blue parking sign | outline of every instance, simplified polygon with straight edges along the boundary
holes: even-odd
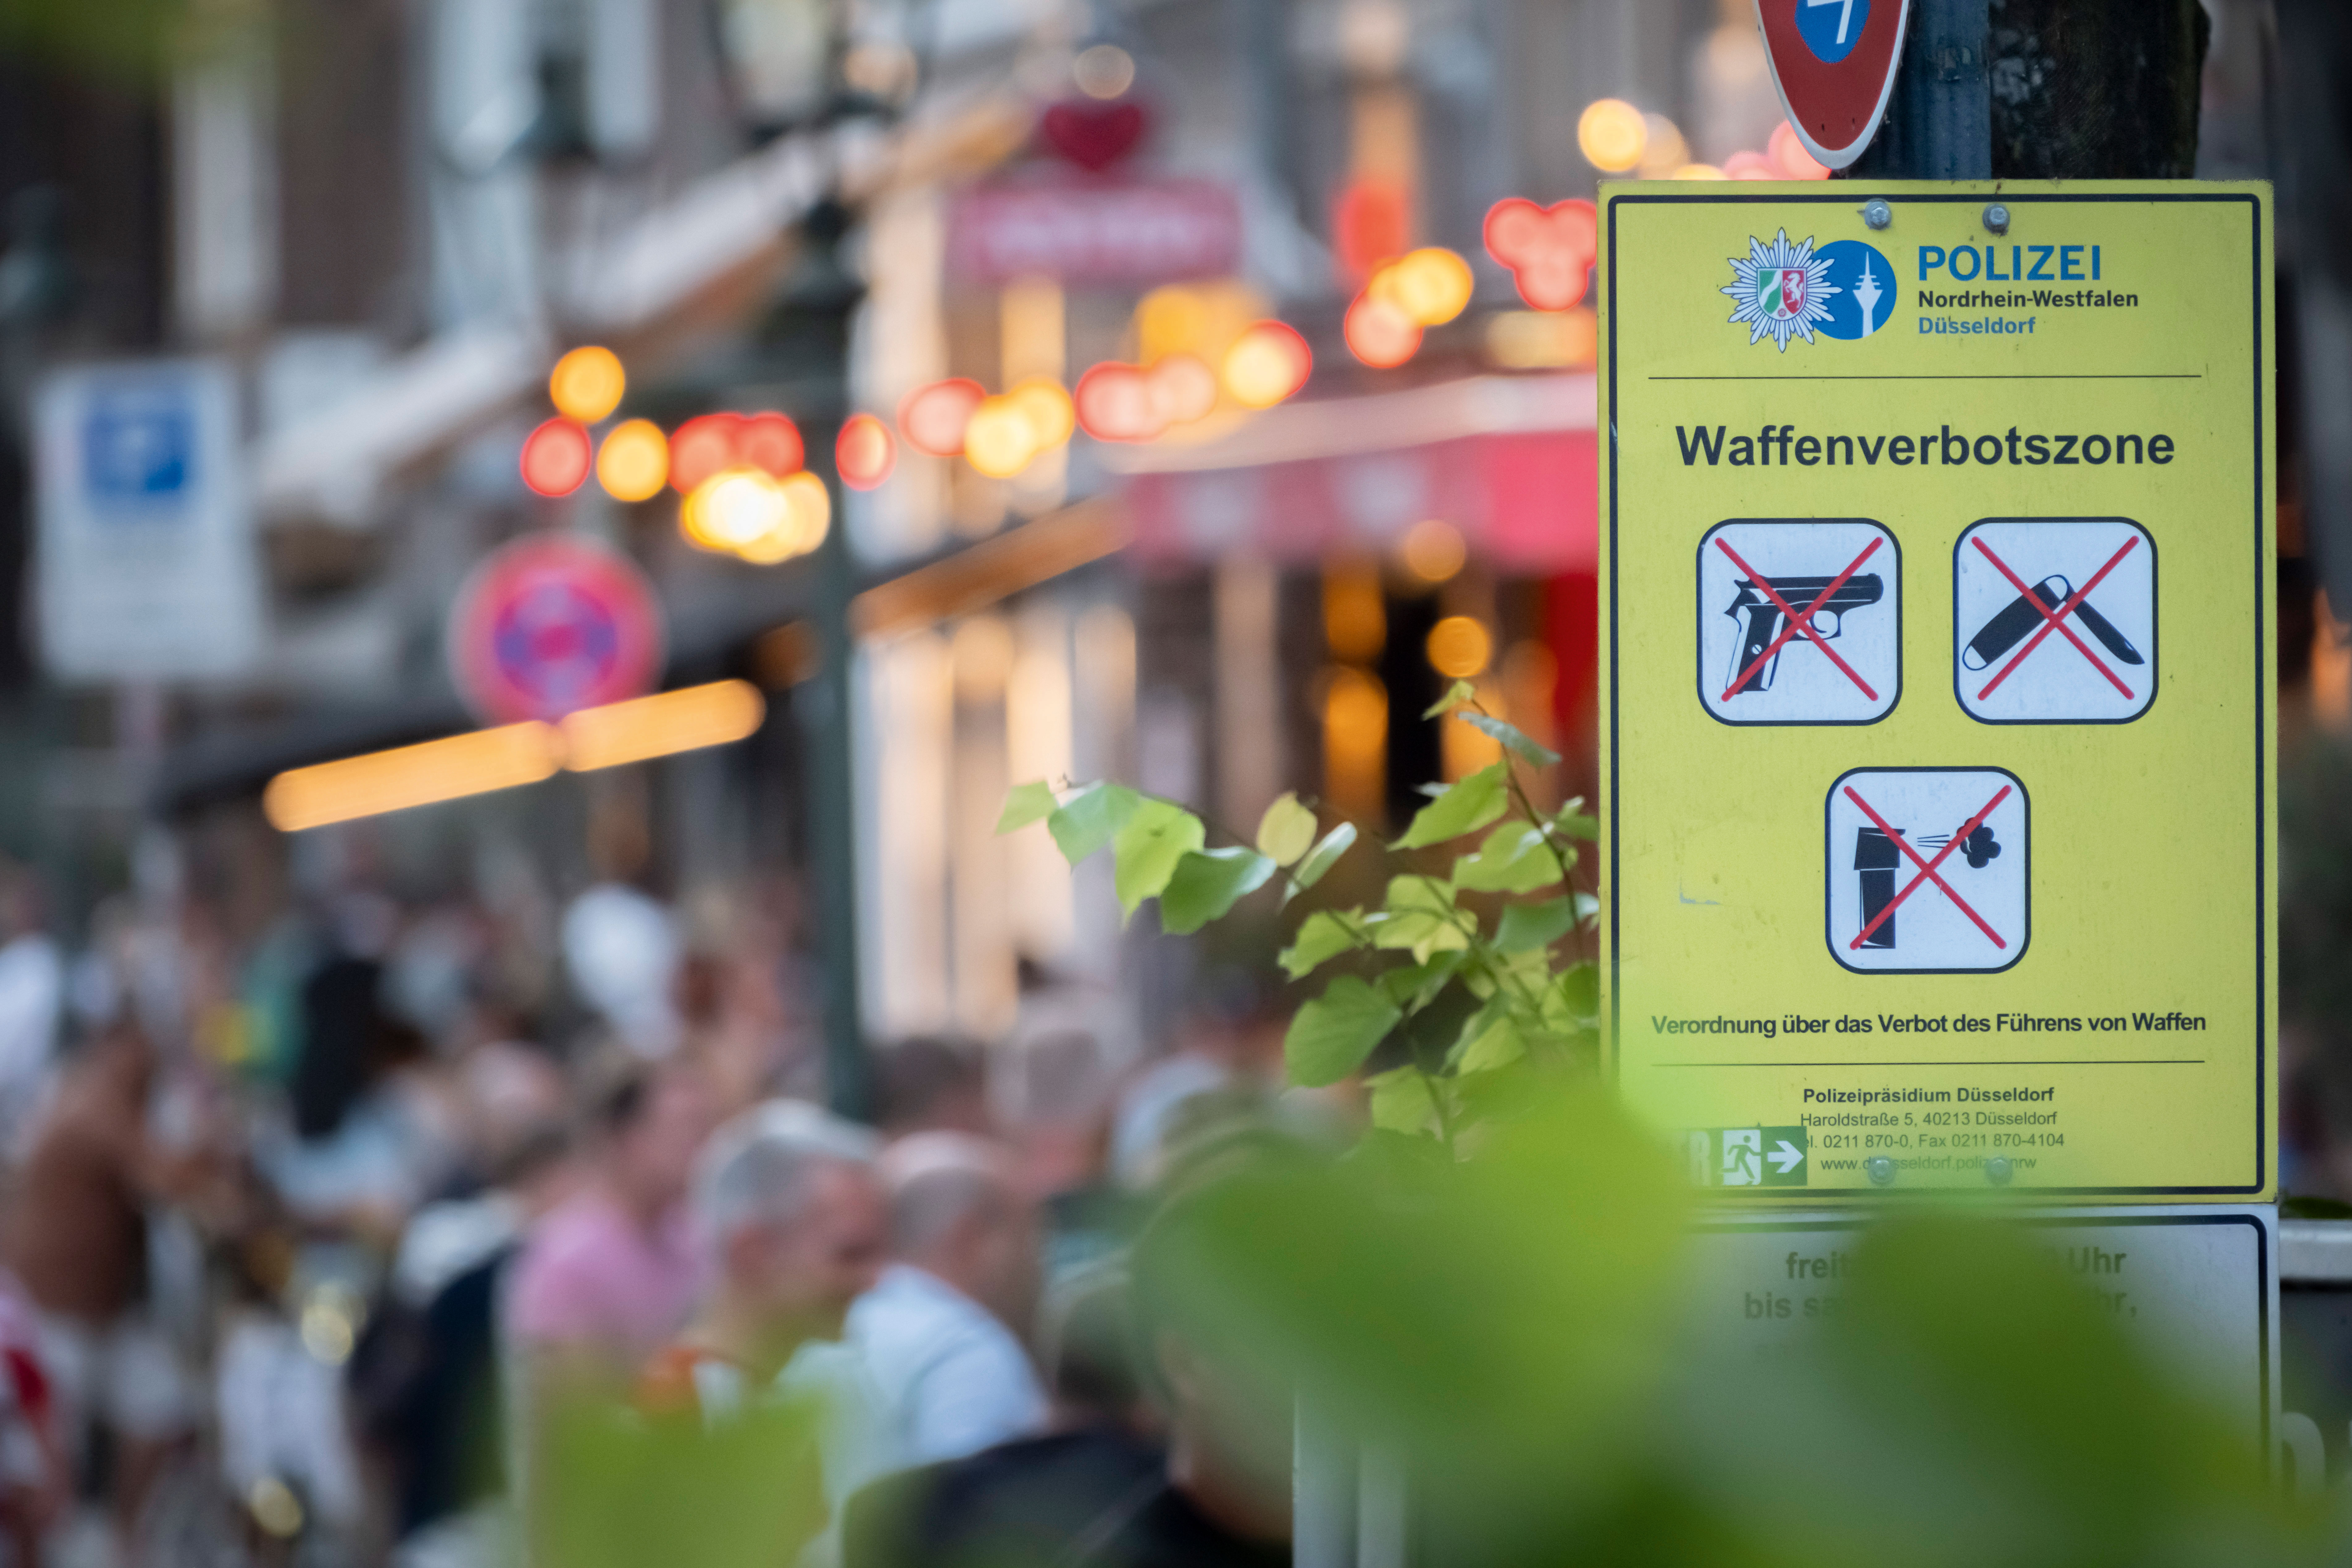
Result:
[[[81,444],[89,498],[100,510],[146,509],[182,502],[194,479],[194,416],[188,388],[176,381],[158,379],[92,389],[84,420]]]

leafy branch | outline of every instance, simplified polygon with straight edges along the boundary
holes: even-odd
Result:
[[[1385,854],[1408,860],[1389,880],[1377,908],[1311,908],[1276,960],[1294,981],[1344,960],[1355,961],[1297,1011],[1285,1038],[1286,1068],[1294,1085],[1332,1085],[1361,1070],[1386,1041],[1402,1039],[1404,1060],[1367,1079],[1375,1127],[1459,1150],[1461,1135],[1507,1102],[1513,1083],[1543,1068],[1589,1067],[1597,1059],[1597,968],[1579,952],[1560,952],[1591,928],[1599,901],[1570,879],[1597,824],[1577,799],[1550,813],[1538,808],[1517,769],[1555,765],[1559,756],[1478,705],[1469,683],[1459,681],[1423,718],[1467,722],[1500,743],[1501,760],[1433,793]],[[1181,805],[1104,781],[1057,789],[1040,780],[1011,790],[996,831],[1003,835],[1042,821],[1071,865],[1109,848],[1115,889],[1127,918],[1156,898],[1164,931],[1195,932],[1280,876],[1282,908],[1316,889],[1363,836],[1357,825],[1342,819],[1326,832],[1312,807],[1286,793],[1267,808],[1251,842],[1209,848],[1209,824]],[[1442,874],[1424,866],[1431,854],[1484,834]]]

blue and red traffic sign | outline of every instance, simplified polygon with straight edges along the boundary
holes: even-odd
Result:
[[[468,706],[486,721],[553,721],[573,711],[640,695],[651,689],[662,668],[665,647],[664,618],[650,585],[632,562],[603,545],[564,534],[539,534],[514,541],[495,551],[475,568],[457,595],[448,622],[447,654],[453,679]]]
[[[1830,168],[1850,166],[1869,143],[1883,118],[1901,57],[1909,0],[1758,0],[1759,21],[1775,82],[1790,125],[1811,155]]]

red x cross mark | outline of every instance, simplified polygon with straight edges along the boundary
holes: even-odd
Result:
[[[1937,872],[1937,867],[1957,849],[2011,793],[2011,786],[2004,784],[1991,800],[1952,836],[1932,860],[1922,860],[1916,849],[1849,785],[1843,793],[1921,869],[1918,875],[1902,888],[1850,943],[1850,949],[1858,949],[1923,882],[1931,880],[2000,949],[2006,950],[2006,941],[1965,901]]]
[[[1884,541],[1876,536],[1799,615],[1763,575],[1747,563],[1719,534],[1715,542],[1738,568],[1776,605],[1789,624],[1735,679],[1718,700],[1727,701],[1793,637],[1801,634],[1811,639],[1871,700],[1875,700],[1876,691],[1846,662],[1811,626],[1811,616],[1839,591]]]
[[[1985,544],[1980,535],[1970,535],[1970,542],[2043,617],[2045,623],[2009,663],[1997,672],[1979,692],[1979,700],[1986,700],[2054,630],[2067,638],[2127,700],[2136,695],[2094,651],[2063,621],[2080,606],[2090,593],[2139,542],[2135,532],[2080,589],[2053,610]]]

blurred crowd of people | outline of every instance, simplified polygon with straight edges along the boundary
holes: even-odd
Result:
[[[0,868],[0,1152],[5,1152],[0,1286],[0,1563],[75,1568],[293,1563],[457,1568],[562,1562],[562,1422],[697,1439],[774,1416],[791,1432],[751,1470],[797,1521],[757,1560],[824,1564],[1287,1563],[1288,1397],[1219,1360],[1215,1335],[1139,1295],[1171,1200],[1232,1148],[1322,1136],[1342,1110],[1277,1096],[1279,1031],[1244,1005],[1192,1009],[1156,1053],[1123,1062],[1076,1008],[1045,997],[1034,1027],[996,1046],[921,1037],[876,1048],[877,1126],[826,1111],[810,981],[795,961],[787,898],[665,901],[614,876],[550,914],[556,963],[538,992],[520,987],[501,911],[468,901],[401,902],[362,873],[240,924],[162,875],[100,910],[78,952],[50,936],[35,878]]]

